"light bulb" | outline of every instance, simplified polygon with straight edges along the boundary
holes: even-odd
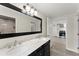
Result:
[[[31,8],[30,7],[29,5],[26,5],[26,11],[29,12]]]
[[[26,13],[26,9],[25,11],[26,6],[24,5],[23,4],[22,12],[25,13]]]
[[[34,14],[34,8],[32,7],[30,11],[32,17]]]
[[[35,10],[34,13],[35,16],[37,16],[37,10]]]

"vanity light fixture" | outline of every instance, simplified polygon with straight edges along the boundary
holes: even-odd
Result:
[[[37,10],[35,8],[34,15],[37,16]]]
[[[25,13],[26,15],[26,11],[27,12],[25,8],[27,7],[24,5],[23,4],[22,13]]]
[[[30,15],[30,12],[31,8],[29,4],[27,2],[26,7],[25,9],[27,14]]]
[[[37,11],[32,5],[32,8],[28,2],[25,6],[24,4],[23,7],[22,12],[31,16],[37,16]]]
[[[34,14],[34,9],[35,8],[31,7],[30,14],[32,17]]]

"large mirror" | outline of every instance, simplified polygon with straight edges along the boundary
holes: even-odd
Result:
[[[15,33],[16,31],[15,26],[16,28],[15,23],[15,18],[8,17],[0,15],[0,34],[4,34]]]
[[[21,12],[21,9],[20,9],[13,5],[9,3],[0,3],[0,38],[5,38],[18,36],[23,35],[33,34],[37,33],[41,33],[42,31],[42,19],[38,17],[34,16],[30,16],[26,15]]]

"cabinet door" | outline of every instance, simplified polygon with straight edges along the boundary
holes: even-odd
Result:
[[[41,47],[43,46],[39,47],[39,48],[29,55],[30,56],[44,56],[44,51],[42,50],[45,50]]]
[[[28,56],[50,56],[50,41],[49,41],[43,45],[36,50]]]
[[[36,56],[37,52],[36,54],[36,51],[32,52],[29,56]]]
[[[44,56],[50,56],[50,42],[51,41],[47,42],[44,46]]]
[[[44,53],[42,52],[44,52],[42,48],[36,53],[36,56],[44,56]]]

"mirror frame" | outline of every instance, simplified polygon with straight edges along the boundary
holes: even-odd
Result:
[[[4,34],[0,34],[0,39],[13,37],[25,35],[29,35],[33,34],[42,33],[42,18],[40,18],[36,16],[31,16],[27,15],[27,16],[32,17],[36,19],[41,21],[40,30],[41,31],[29,32],[24,32],[14,33]],[[0,3],[0,5],[1,5],[14,10],[23,14],[25,13],[23,13],[21,11],[21,9],[9,3]],[[27,14],[25,14],[25,15],[26,15]]]

